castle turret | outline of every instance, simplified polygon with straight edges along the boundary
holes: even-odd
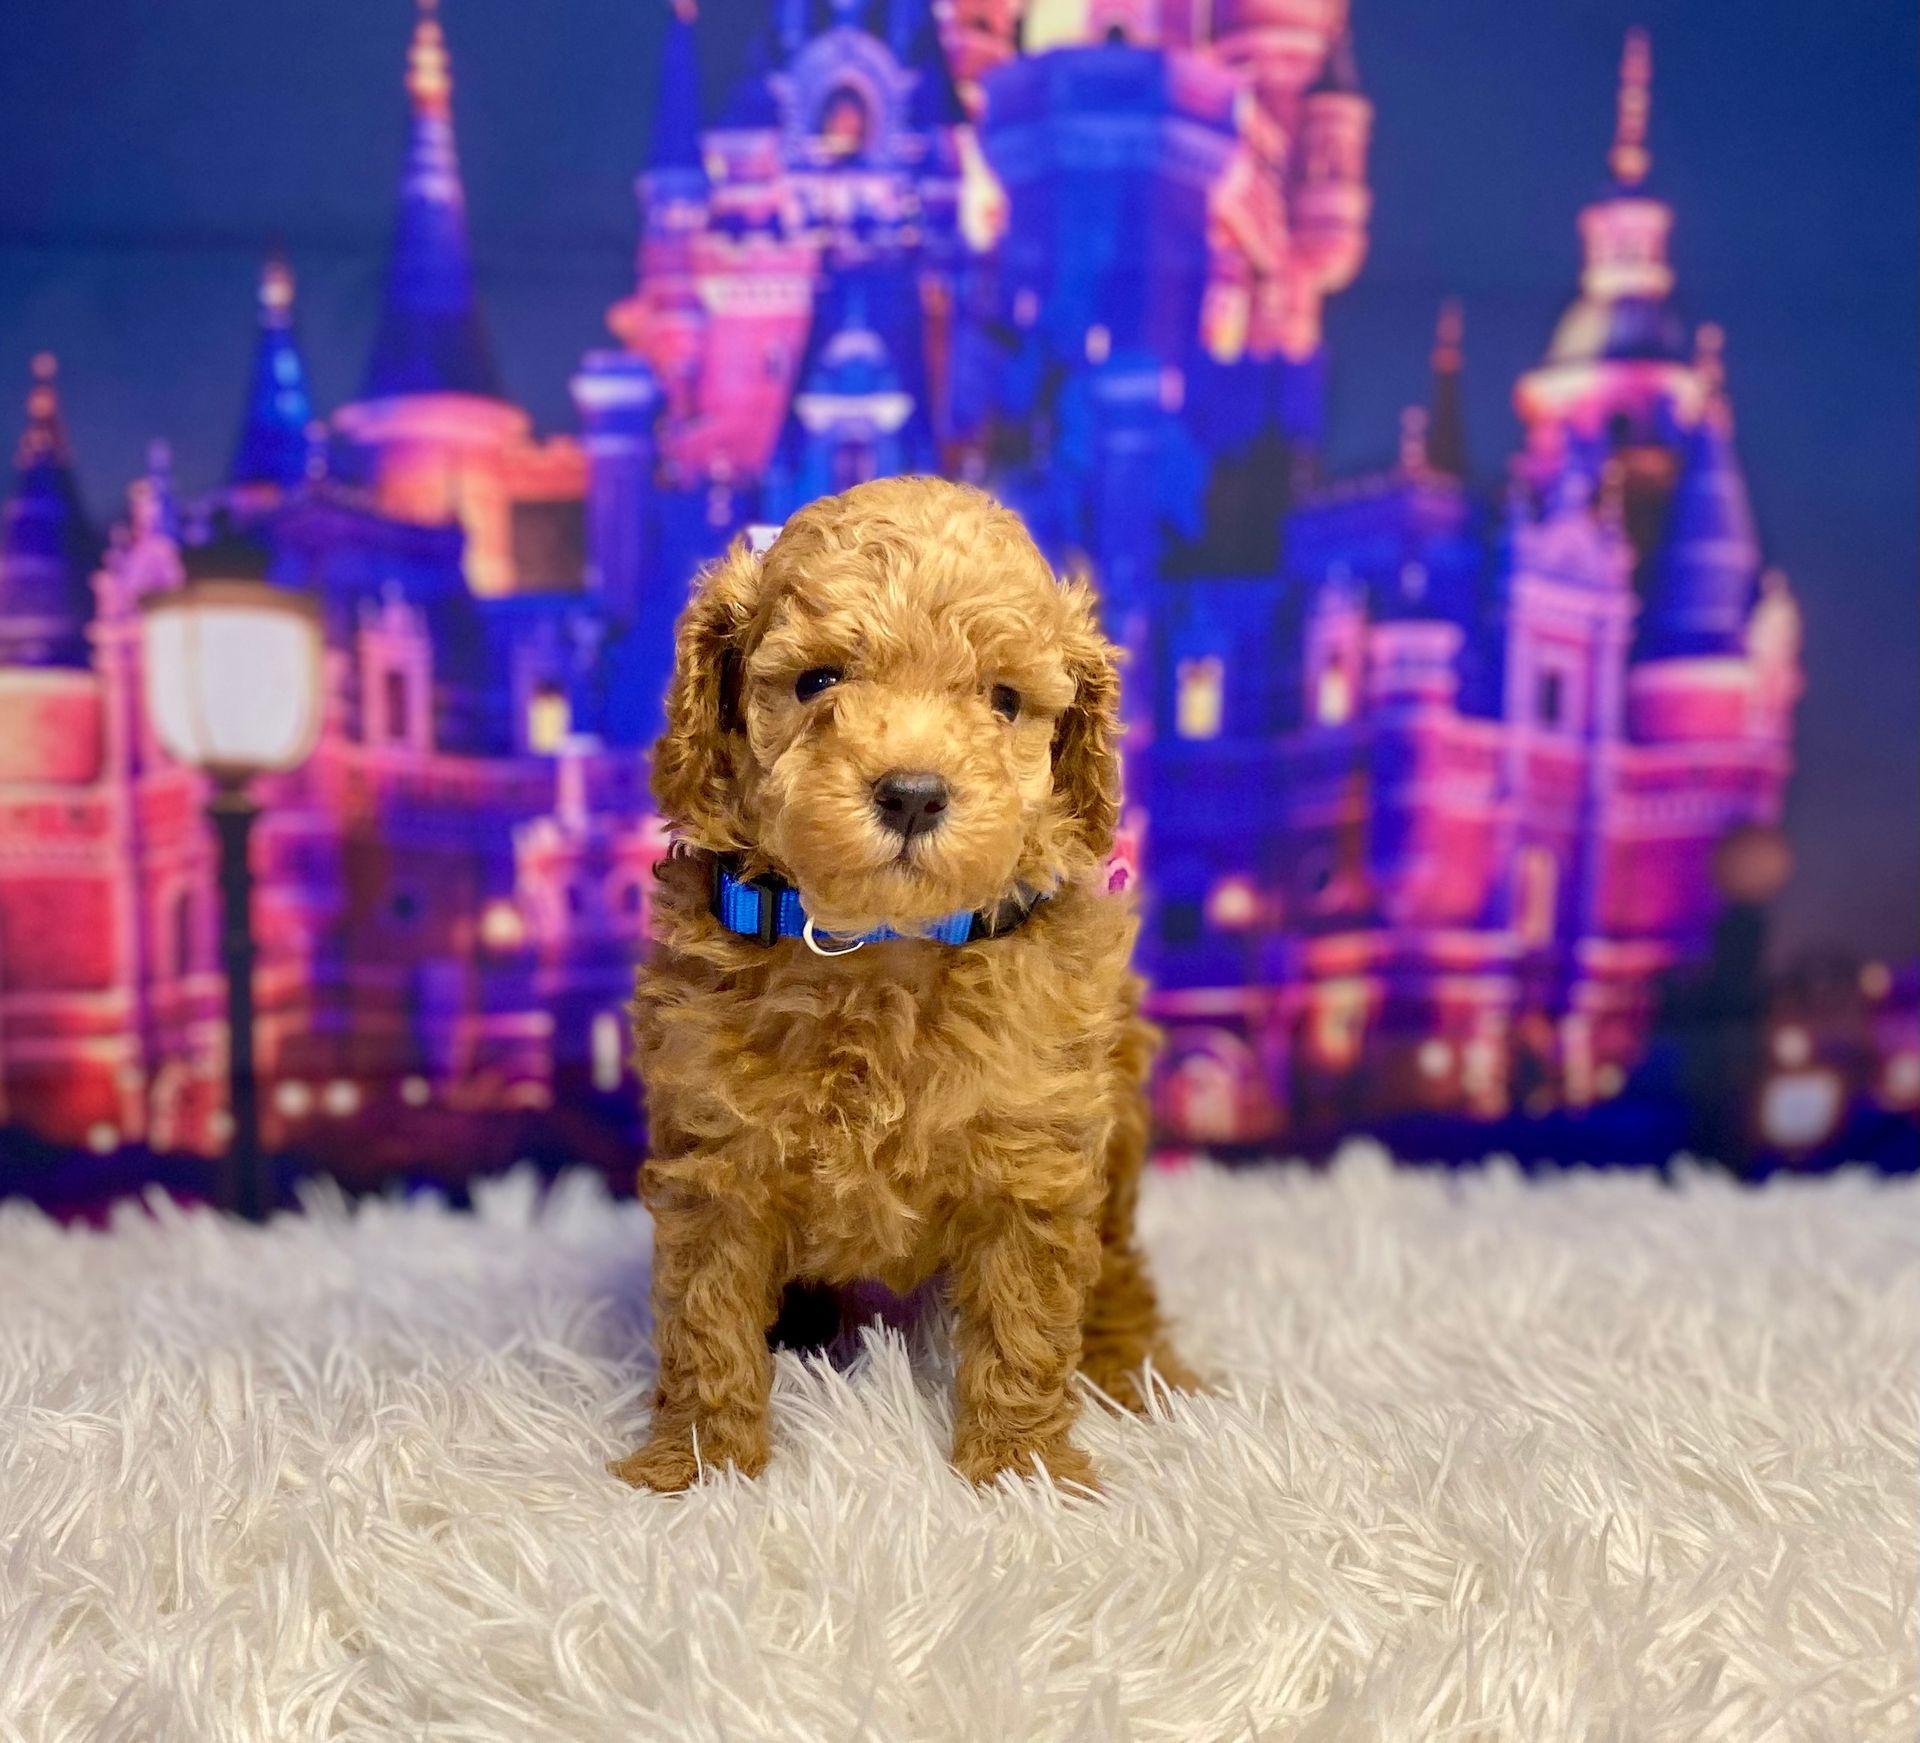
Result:
[[[1318,79],[1301,100],[1299,126],[1292,159],[1292,263],[1305,279],[1294,295],[1302,304],[1284,348],[1297,356],[1319,342],[1318,300],[1351,284],[1365,258],[1371,202],[1366,163],[1374,107],[1361,90],[1350,32],[1343,32],[1333,45]],[[1310,330],[1305,314],[1311,308]]]
[[[524,485],[539,494],[567,488],[578,457],[552,456],[556,479],[520,477],[530,465],[537,475],[543,459],[528,452],[529,419],[502,397],[477,299],[452,119],[452,82],[446,43],[434,0],[420,0],[407,59],[408,141],[380,322],[360,399],[341,408],[335,417],[383,514],[428,526],[457,521],[465,534],[464,571],[471,589],[486,596],[512,592],[516,583],[514,504]]]
[[[644,356],[657,374],[672,418],[685,421],[696,412],[708,335],[708,312],[701,294],[698,255],[710,221],[710,189],[701,149],[698,65],[692,9],[675,8],[663,44],[646,161],[634,184],[641,220],[636,293],[611,311],[610,326],[629,349]]]
[[[817,350],[793,403],[798,449],[793,507],[868,480],[913,470],[916,446],[924,446],[924,431],[909,427],[917,407],[883,338],[871,323],[863,282],[851,282],[835,328]]]
[[[455,393],[500,398],[499,383],[475,292],[465,201],[452,120],[452,83],[449,60],[435,0],[420,0],[408,57],[406,87],[410,108],[409,136],[380,323],[361,397],[374,401],[406,395]]]
[[[1703,398],[1685,323],[1672,301],[1674,275],[1667,255],[1673,208],[1648,192],[1651,55],[1645,31],[1629,31],[1621,63],[1615,135],[1608,159],[1612,184],[1578,216],[1584,258],[1578,297],[1556,325],[1544,361],[1518,380],[1515,406],[1528,431],[1536,482],[1543,482],[1574,445],[1601,445],[1626,461],[1626,515],[1638,554],[1643,556],[1661,497],[1672,483],[1671,444],[1696,418]]]
[[[14,482],[0,521],[0,665],[81,666],[87,663],[86,628],[92,610],[88,577],[95,548],[75,478],[59,408],[54,357],[43,354],[33,360],[33,384],[27,400],[27,422],[16,451]]]
[[[1468,475],[1468,463],[1462,387],[1464,310],[1456,298],[1442,303],[1436,326],[1436,339],[1431,359],[1432,381],[1425,446],[1427,462],[1435,471],[1464,480]]]
[[[1640,653],[1648,658],[1737,654],[1743,650],[1761,558],[1745,477],[1733,445],[1731,416],[1724,397],[1716,392],[1692,433],[1670,504],[1665,532],[1653,564],[1647,609],[1642,625]]]
[[[230,466],[229,481],[236,486],[263,485],[290,488],[305,474],[313,409],[303,359],[294,330],[295,278],[285,259],[275,253],[263,263],[258,290],[258,330],[245,413]]]
[[[1218,0],[1208,10],[1207,34],[1218,56],[1244,76],[1259,104],[1281,125],[1290,126],[1302,94],[1314,83],[1336,41],[1344,34],[1347,7],[1343,0]],[[1198,19],[1189,19],[1186,35],[1199,36]],[[1186,10],[1198,13],[1199,7],[1189,4]]]
[[[652,179],[652,187],[660,190],[669,179],[684,178],[705,187],[700,144],[700,89],[693,6],[684,0],[674,6],[663,47],[644,176]]]

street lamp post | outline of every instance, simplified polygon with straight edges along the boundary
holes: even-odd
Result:
[[[318,732],[321,708],[321,623],[317,601],[255,579],[208,579],[148,597],[143,603],[145,700],[155,738],[174,760],[203,772],[212,783],[207,812],[219,845],[222,908],[221,957],[227,985],[229,1142],[222,1196],[227,1207],[248,1220],[260,1220],[273,1206],[260,1148],[254,1034],[251,830],[260,808],[250,789],[255,776],[296,768],[310,754]]]

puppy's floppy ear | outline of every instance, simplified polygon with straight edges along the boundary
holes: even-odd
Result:
[[[703,575],[677,625],[674,668],[665,702],[665,728],[653,752],[652,789],[662,815],[691,843],[721,852],[745,848],[737,812],[736,759],[744,743],[741,690],[744,679],[745,637],[759,599],[762,566],[743,537]]]
[[[1054,789],[1068,829],[1080,839],[1090,860],[1098,863],[1112,851],[1122,801],[1119,653],[1100,630],[1096,592],[1084,577],[1063,581],[1070,624],[1061,644],[1068,671],[1075,684],[1075,697],[1057,723],[1053,745]]]

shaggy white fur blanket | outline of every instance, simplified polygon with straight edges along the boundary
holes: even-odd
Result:
[[[348,1208],[325,1190],[263,1232],[168,1207],[119,1215],[110,1234],[60,1231],[24,1207],[0,1208],[0,1739],[213,1743],[226,1739],[619,1740],[1385,1740],[1912,1740],[1920,1715],[1915,1636],[1920,1530],[1920,1191],[1853,1178],[1744,1190],[1702,1174],[1672,1190],[1647,1177],[1398,1174],[1364,1150],[1326,1174],[1193,1171],[1149,1182],[1145,1226],[1183,1340],[1225,1387],[1141,1421],[1090,1410],[1082,1430],[1107,1484],[1096,1502],[1021,1483],[978,1494],[946,1468],[945,1344],[873,1333],[851,1372],[780,1358],[773,1465],[758,1483],[724,1477],[679,1500],[629,1492],[601,1468],[642,1433],[647,1389],[645,1213],[574,1179],[543,1200],[526,1176],[494,1185],[471,1217],[420,1201]]]

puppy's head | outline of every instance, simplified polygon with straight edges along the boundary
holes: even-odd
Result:
[[[785,872],[822,928],[847,933],[886,924],[907,932],[961,909],[985,907],[1024,882],[1043,889],[1094,865],[1111,849],[1119,802],[1117,670],[1087,583],[1057,581],[1018,518],[977,491],[926,477],[875,481],[802,509],[761,559],[739,543],[705,575],[679,626],[665,732],[654,752],[654,791],[663,813],[687,842]]]

